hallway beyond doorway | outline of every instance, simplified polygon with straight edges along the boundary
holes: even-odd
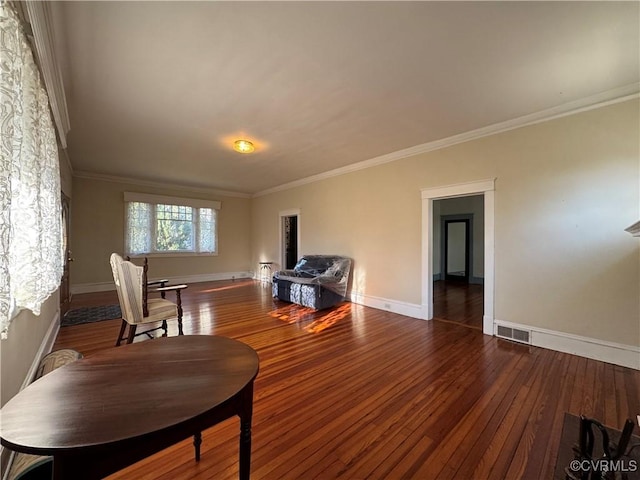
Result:
[[[484,307],[483,294],[483,285],[473,284],[467,284],[458,282],[441,280],[433,282],[433,291],[434,319],[452,322],[480,330],[482,330],[483,312]]]

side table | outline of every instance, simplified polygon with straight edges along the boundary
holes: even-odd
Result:
[[[270,283],[271,279],[271,274],[273,262],[259,262],[260,267],[259,272],[260,272],[259,276],[261,281],[264,282]]]

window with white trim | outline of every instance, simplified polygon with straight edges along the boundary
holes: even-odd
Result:
[[[125,251],[129,255],[168,254],[217,254],[217,213],[221,206],[220,202],[125,192]]]

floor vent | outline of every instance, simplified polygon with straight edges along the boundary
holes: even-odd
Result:
[[[526,330],[519,329],[498,325],[497,327],[496,336],[507,339],[523,343],[530,344],[530,336],[531,332]]]

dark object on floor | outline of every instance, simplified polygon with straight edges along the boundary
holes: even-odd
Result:
[[[292,270],[284,270],[275,272],[272,285],[273,297],[282,300],[318,310],[330,307],[344,300],[346,295],[348,279],[351,266],[351,259],[342,256],[330,255],[306,255],[301,258]]]
[[[632,435],[634,424],[632,420],[627,420],[622,432],[611,428],[605,427],[598,421],[584,417],[579,417],[565,413],[563,428],[554,476],[554,480],[625,480],[640,479],[640,447],[634,448],[640,440],[637,436]]]
[[[100,321],[121,318],[121,311],[119,305],[102,305],[104,306],[88,307],[84,307],[71,310],[66,313],[62,319],[61,324],[62,327],[66,326],[83,324],[88,323],[92,323]]]

